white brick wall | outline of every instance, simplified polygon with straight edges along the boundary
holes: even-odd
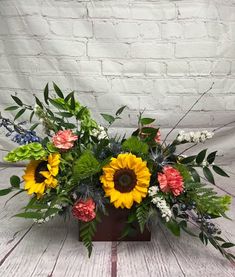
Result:
[[[182,126],[201,126],[215,127],[235,118],[235,0],[98,0],[0,0],[0,106],[8,102],[10,93],[18,92],[25,100],[32,93],[42,94],[42,90],[47,81],[55,81],[64,89],[77,91],[83,103],[102,112],[111,112],[115,108],[126,103],[129,109],[123,123],[127,127],[134,124],[138,110],[146,108],[147,113],[156,115],[161,125],[167,128],[173,125],[177,119],[203,91],[207,89],[215,82],[214,88],[195,109],[188,119],[182,122]]]

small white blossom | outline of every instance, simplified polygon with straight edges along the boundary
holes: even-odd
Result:
[[[97,137],[98,141],[99,140],[103,139],[108,138],[108,135],[104,127],[100,125],[99,125],[97,129],[93,129],[91,133],[91,135]]]
[[[211,139],[213,137],[214,133],[212,132],[206,131],[208,130],[202,130],[204,131],[191,132],[185,133],[184,131],[180,131],[176,139],[179,142],[188,142],[195,143],[204,142],[208,139]]]
[[[153,197],[154,196],[156,195],[159,190],[160,189],[156,186],[151,186],[148,191],[149,196]]]
[[[170,208],[167,204],[166,200],[159,196],[155,196],[151,201],[152,203],[156,205],[156,206],[160,211],[161,215],[166,221],[167,222],[171,219],[172,215],[171,209]]]

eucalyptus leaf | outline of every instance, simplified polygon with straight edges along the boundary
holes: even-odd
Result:
[[[229,177],[229,175],[221,168],[219,166],[213,165],[212,167],[215,172],[219,175],[223,176],[224,177]]]
[[[24,109],[22,109],[15,115],[14,120],[15,120],[22,116],[26,110],[27,109],[22,108]]]
[[[6,108],[5,107],[5,111],[11,111],[15,110],[19,108],[18,106],[11,106]]]
[[[206,155],[207,149],[202,150],[199,154],[198,154],[196,158],[196,162],[197,164],[201,164],[204,160]]]
[[[208,167],[204,167],[203,170],[204,175],[205,177],[210,183],[215,184],[214,178],[212,173],[210,169]]]
[[[17,104],[20,106],[23,106],[23,103],[18,97],[11,95],[12,98],[15,102]]]
[[[48,98],[49,100],[49,84],[47,83],[44,89],[44,100],[47,105],[49,105]]]
[[[112,115],[106,114],[101,114],[102,117],[111,125],[115,120],[115,119]]]
[[[210,165],[211,164],[214,162],[216,155],[217,151],[215,151],[211,153],[207,156],[207,161]]]
[[[60,98],[64,98],[64,96],[60,88],[53,82],[53,86],[56,93]]]
[[[116,111],[115,115],[118,116],[122,113],[127,106],[125,106],[127,105],[123,106]]]

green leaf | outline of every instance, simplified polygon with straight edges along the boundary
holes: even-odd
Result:
[[[32,131],[35,130],[39,124],[40,123],[36,123],[34,124],[30,127],[31,132]]]
[[[11,95],[12,98],[15,102],[17,104],[20,106],[23,106],[23,103],[22,102],[18,97]]]
[[[215,172],[219,175],[226,177],[230,177],[223,169],[218,166],[214,165],[212,166],[214,167],[212,167]]]
[[[49,98],[49,102],[55,107],[59,109],[61,109],[66,110],[65,106],[61,103],[60,103],[57,101],[53,99]]]
[[[32,119],[35,113],[34,111],[33,111],[30,116],[30,119],[29,120],[31,124],[32,120]]]
[[[116,111],[115,115],[118,116],[122,113],[127,106],[125,106],[127,105],[123,106]]]
[[[200,182],[200,177],[198,173],[194,168],[190,167],[189,169],[193,178],[195,182]]]
[[[96,231],[97,222],[95,218],[94,220],[93,220],[89,222],[80,222],[79,227],[80,225],[79,231],[79,235],[85,247],[87,248],[88,252],[88,256],[90,257],[91,255],[93,246],[92,239]]]
[[[4,189],[0,190],[0,196],[4,196],[10,193],[11,191],[12,193],[12,188],[6,188],[8,189]]]
[[[63,117],[69,118],[73,116],[74,115],[68,112],[58,112],[60,113],[56,113]]]
[[[129,151],[138,154],[147,154],[149,149],[148,145],[144,142],[139,140],[137,137],[133,136],[131,137],[125,141],[124,142],[122,145],[122,149],[125,151]]]
[[[140,121],[142,125],[148,125],[154,122],[155,120],[156,119],[148,118],[141,118]]]
[[[77,120],[81,120],[85,111],[87,111],[87,107],[82,107],[76,114],[76,118]]]
[[[20,213],[13,216],[16,217],[27,218],[36,219],[40,219],[42,218],[42,214],[38,212],[23,212],[25,213]]]
[[[15,188],[19,188],[20,186],[20,178],[18,176],[14,175],[10,177],[10,182],[11,186]]]
[[[14,120],[18,119],[21,115],[23,115],[26,110],[27,109],[21,109],[16,115],[14,118]]]
[[[145,203],[141,203],[143,204],[138,205],[136,211],[136,217],[138,221],[141,233],[143,233],[145,228],[145,226],[148,220],[149,212],[149,208]]]
[[[49,85],[48,82],[44,89],[44,100],[47,105],[49,105],[48,98],[49,100]]]
[[[182,164],[186,164],[191,163],[195,160],[196,156],[194,155],[195,156],[191,156],[184,158],[180,161]]]
[[[226,248],[230,248],[235,246],[235,244],[234,243],[226,242],[222,244],[221,247]]]
[[[180,227],[178,223],[173,219],[169,220],[171,221],[165,223],[166,227],[176,236],[180,236]]]
[[[94,156],[89,150],[88,150],[84,152],[79,159],[75,161],[73,168],[73,177],[75,182],[77,182],[80,180],[84,179],[93,175],[97,173],[101,170],[100,165],[98,161]]]
[[[188,169],[187,166],[186,166],[182,164],[175,164],[174,166],[180,173],[184,180],[185,181],[192,181],[192,178]]]
[[[215,184],[214,178],[212,173],[210,169],[207,167],[203,167],[203,171],[204,175],[209,182],[213,184]]]
[[[215,151],[211,153],[207,156],[207,161],[210,165],[211,164],[214,162],[216,155],[217,151]]]
[[[196,162],[197,164],[201,164],[204,160],[206,155],[207,149],[202,150],[199,154],[198,154],[196,158]]]
[[[19,108],[18,106],[11,106],[6,108],[5,107],[5,111],[11,111],[15,110]]]
[[[43,105],[39,99],[35,96],[34,95],[36,102],[36,104],[42,109],[43,109]]]
[[[76,106],[76,104],[74,96],[74,92],[72,92],[70,104],[70,108],[73,112],[75,110]]]
[[[53,82],[53,86],[56,93],[60,98],[64,98],[64,96],[62,92],[58,86]]]
[[[115,120],[115,119],[112,115],[106,114],[101,114],[102,117],[111,125]]]

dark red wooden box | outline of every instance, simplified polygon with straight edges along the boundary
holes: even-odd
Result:
[[[97,231],[94,237],[93,236],[93,241],[120,241],[120,238],[124,229],[125,228],[127,219],[130,212],[128,209],[122,209],[120,208],[116,209],[116,208],[112,206],[107,206],[108,216],[104,215],[101,219],[101,223],[98,223],[97,227]],[[121,240],[128,241],[150,241],[151,239],[151,234],[149,230],[145,229],[143,233],[141,233],[137,222],[136,222],[135,226],[136,232],[130,236],[126,237]]]

